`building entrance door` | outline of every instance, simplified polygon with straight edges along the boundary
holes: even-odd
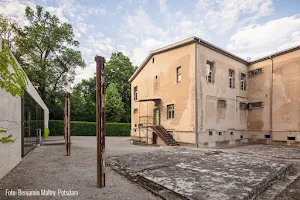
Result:
[[[159,112],[159,108],[155,108],[154,111],[154,125],[159,125],[160,123],[160,118],[159,120],[160,115]]]

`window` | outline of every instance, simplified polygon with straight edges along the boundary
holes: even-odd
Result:
[[[219,99],[217,103],[217,107],[220,108],[226,108],[226,100],[221,100]]]
[[[176,70],[177,78],[177,82],[180,82],[181,80],[181,66],[179,68],[178,66]]]
[[[152,63],[154,63],[154,56],[152,59]]]
[[[246,90],[246,75],[243,73],[241,73],[240,85],[241,89],[242,90]]]
[[[138,88],[137,87],[138,86],[134,87],[134,100],[138,100]]]
[[[240,102],[239,106],[240,110],[246,110],[247,108],[247,104],[243,102]]]
[[[214,66],[213,62],[207,61],[206,66],[206,79],[208,83],[210,83],[214,82]]]
[[[263,107],[263,102],[250,102],[252,103],[248,103],[249,110],[250,109],[259,108]]]
[[[234,85],[235,81],[235,71],[231,69],[229,69],[229,88],[235,88],[235,83]]]
[[[170,104],[172,105],[167,105],[167,119],[173,119],[174,117],[174,104]]]
[[[138,109],[136,107],[134,110],[134,114],[137,114],[138,113]]]
[[[252,70],[248,72],[248,77],[252,77],[263,73],[263,68],[258,68],[253,70]]]
[[[219,132],[219,136],[223,135],[222,134],[222,132]]]
[[[209,136],[212,136],[213,134],[213,132],[211,131],[209,131]]]

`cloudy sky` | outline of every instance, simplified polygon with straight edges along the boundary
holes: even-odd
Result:
[[[87,64],[85,69],[79,69],[75,81],[78,82],[82,79],[86,79],[94,75],[95,69],[94,56],[99,55],[105,56],[108,60],[112,52],[121,51],[130,58],[134,65],[139,65],[147,55],[149,51],[177,41],[192,36],[197,36],[244,58],[249,57],[253,59],[296,45],[300,45],[300,0],[294,0],[170,0],[124,0],[120,1],[114,0],[0,0],[0,13],[11,16],[26,25],[24,14],[26,6],[42,5],[45,9],[59,17],[61,21],[71,23],[74,29],[76,38],[80,43],[80,49]]]

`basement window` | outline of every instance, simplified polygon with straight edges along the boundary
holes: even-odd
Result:
[[[239,106],[240,110],[246,110],[247,108],[247,104],[243,102],[240,102]]]
[[[250,102],[252,103],[248,103],[248,107],[249,109],[262,108],[263,106],[263,102]]]
[[[229,88],[230,88],[234,89],[235,87],[235,70],[229,69],[229,75],[228,73],[229,77]]]
[[[217,103],[217,107],[220,108],[226,108],[226,100],[219,99]]]
[[[136,87],[138,86],[134,87],[134,100],[138,100],[138,87]]]
[[[288,135],[287,140],[291,140],[295,141],[297,139],[294,137],[289,137]]]
[[[248,72],[248,76],[249,78],[255,76],[262,74],[264,70],[262,69],[264,68],[259,68],[252,70]]]
[[[214,68],[214,63],[210,61],[207,61],[206,66],[206,81],[209,83],[213,83],[214,81],[214,70],[215,66]]]
[[[174,104],[169,104],[171,105],[167,105],[167,119],[174,119]]]
[[[246,74],[242,73],[241,72],[240,84],[241,90],[246,90]]]
[[[177,77],[177,82],[180,82],[181,80],[181,66],[177,67],[176,71]]]

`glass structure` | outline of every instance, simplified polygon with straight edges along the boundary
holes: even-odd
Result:
[[[38,133],[39,129],[41,131],[41,135],[43,136],[44,130],[44,111],[39,105],[30,95],[30,94],[25,91],[24,97],[22,99],[22,152],[22,158],[26,155],[37,146],[38,142]]]

